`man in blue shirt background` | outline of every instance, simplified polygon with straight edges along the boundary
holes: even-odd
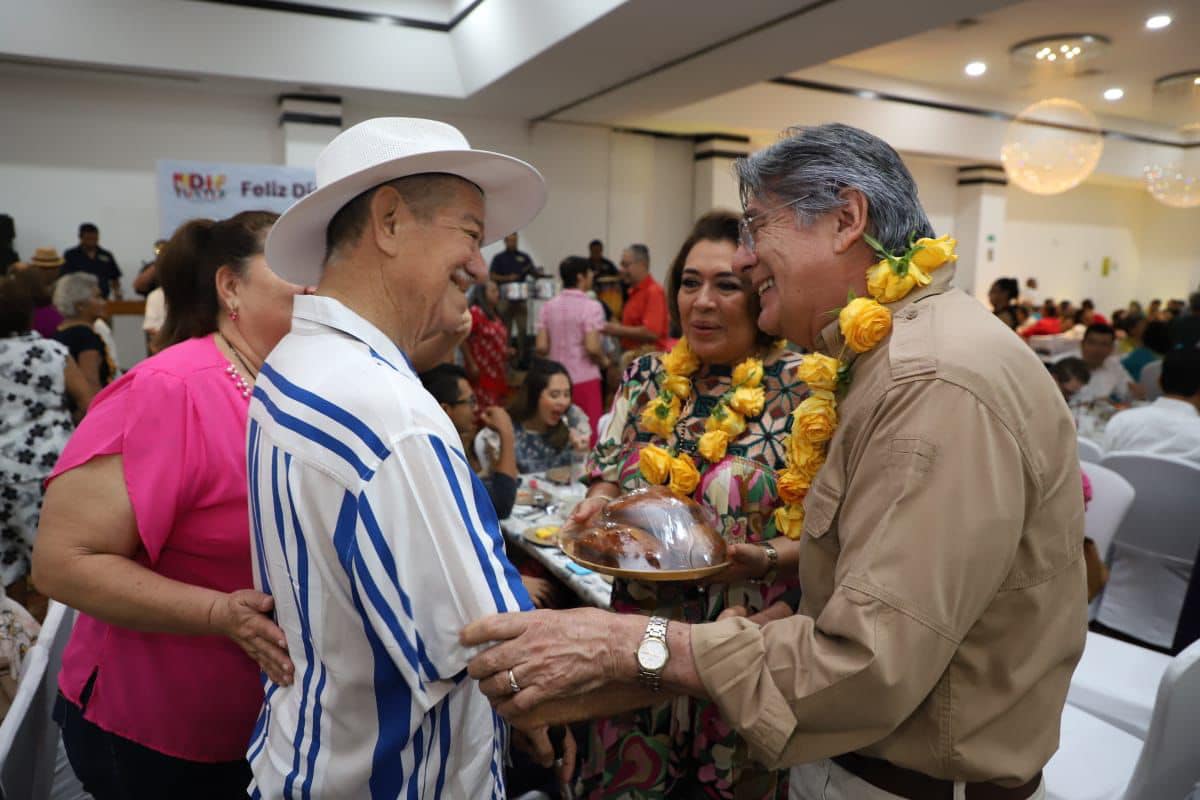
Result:
[[[122,296],[120,284],[121,271],[112,253],[99,246],[99,229],[94,223],[84,222],[79,227],[79,245],[66,250],[64,254],[65,262],[61,269],[61,274],[65,275],[74,272],[86,272],[98,278],[101,297],[120,300]],[[112,293],[110,298],[110,286]]]

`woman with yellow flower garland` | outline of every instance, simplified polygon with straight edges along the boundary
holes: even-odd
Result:
[[[692,623],[714,620],[729,605],[765,609],[797,584],[796,542],[778,538],[773,514],[782,501],[774,472],[786,461],[784,442],[791,414],[808,392],[794,374],[801,358],[756,330],[757,300],[731,268],[738,235],[738,217],[716,211],[700,219],[670,269],[668,298],[673,318],[683,327],[684,339],[668,354],[646,356],[631,364],[615,402],[613,420],[592,453],[588,467],[590,492],[576,516],[586,517],[623,492],[645,485],[665,485],[715,511],[735,565],[707,585],[614,581],[613,609],[627,613],[655,614]],[[746,758],[746,745],[724,724],[712,703],[681,697],[626,716],[593,722],[580,769],[581,798],[786,798],[787,771],[769,771]],[[779,562],[772,567],[763,543],[772,540]]]

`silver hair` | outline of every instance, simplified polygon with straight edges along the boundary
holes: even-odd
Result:
[[[850,187],[863,193],[868,202],[868,231],[888,249],[894,252],[905,250],[910,237],[934,237],[933,229],[919,201],[915,182],[896,151],[884,141],[858,128],[836,123],[817,126],[792,127],[783,132],[780,140],[767,148],[738,160],[735,165],[743,207],[750,199],[773,195],[781,203],[804,197],[792,207],[799,222],[808,227],[820,216],[846,205],[841,191]]]
[[[650,256],[648,248],[645,244],[636,243],[631,245],[627,248],[635,259],[648,265],[650,262]]]
[[[77,314],[79,304],[84,303],[91,299],[99,284],[97,277],[89,273],[81,272],[65,274],[57,280],[52,299],[54,307],[65,317],[72,317]]]

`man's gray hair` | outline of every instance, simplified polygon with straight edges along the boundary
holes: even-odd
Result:
[[[645,264],[649,265],[650,261],[650,256],[648,248],[645,244],[636,243],[631,245],[627,248],[635,259]]]
[[[788,128],[776,144],[738,160],[735,165],[743,207],[752,199],[773,195],[782,203],[800,198],[792,207],[802,225],[810,225],[819,217],[845,205],[845,199],[838,194],[847,187],[861,191],[868,201],[868,232],[893,252],[903,252],[912,233],[918,238],[935,236],[932,227],[919,201],[916,184],[896,151],[884,141],[860,129],[837,123]]]
[[[62,276],[57,280],[53,294],[52,302],[56,309],[65,317],[74,317],[78,312],[78,305],[89,301],[93,296],[94,291],[98,289],[99,283],[96,276],[86,272],[75,272]]]
[[[362,192],[341,208],[332,218],[326,229],[326,250],[324,262],[328,264],[335,258],[339,249],[356,243],[364,231],[369,213],[370,200],[374,193],[385,186],[394,187],[415,218],[422,222],[429,222],[438,211],[453,200],[458,186],[464,184],[473,186],[482,194],[482,189],[465,178],[447,173],[421,173],[387,181]]]

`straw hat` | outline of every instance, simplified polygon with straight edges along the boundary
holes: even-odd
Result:
[[[27,262],[30,266],[44,268],[55,268],[65,264],[64,259],[60,257],[58,251],[52,247],[41,247],[36,249],[32,258]]]
[[[319,155],[316,165],[317,189],[290,207],[273,226],[266,242],[266,258],[273,271],[288,280],[305,286],[319,283],[325,254],[327,227],[336,213],[359,194],[383,183],[402,177],[426,173],[446,173],[464,178],[481,188],[485,197],[484,244],[496,241],[528,224],[543,207],[546,197],[545,183],[539,171],[524,161],[498,153],[472,149],[463,134],[448,124],[426,119],[393,117],[367,120],[340,133]]]

